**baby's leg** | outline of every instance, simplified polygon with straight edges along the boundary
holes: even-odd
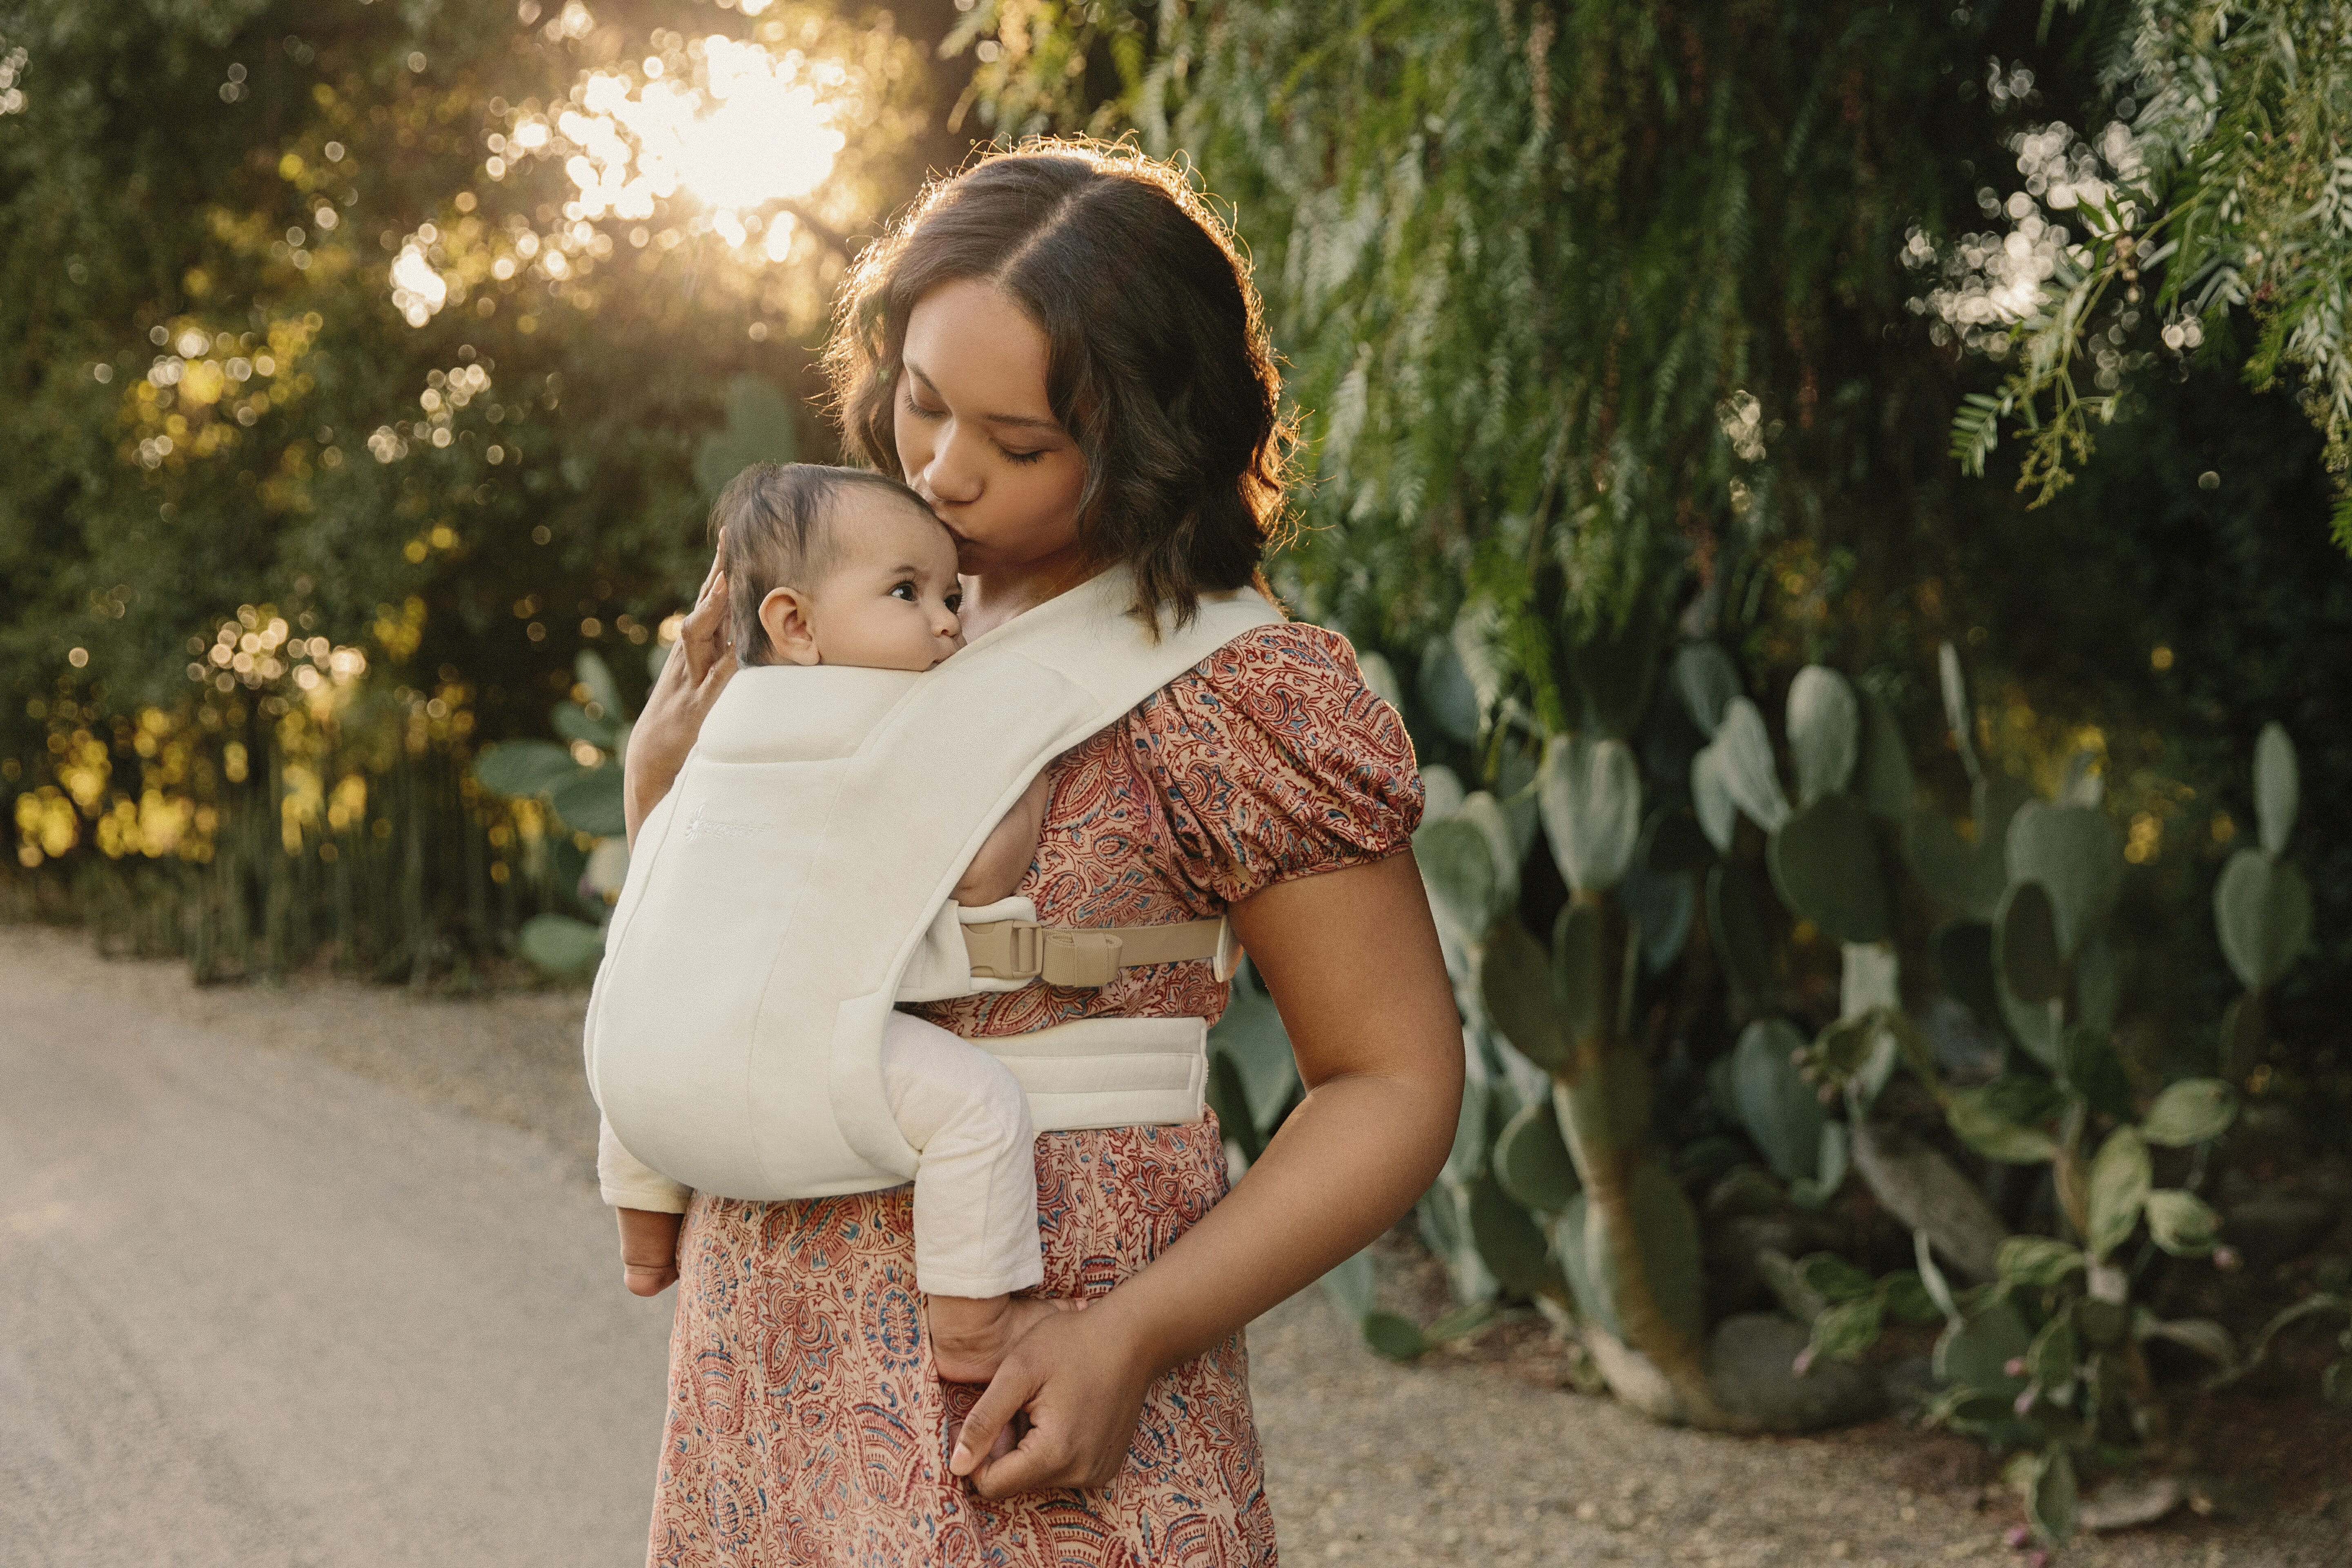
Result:
[[[1056,1310],[1051,1302],[1009,1300],[1010,1292],[1039,1285],[1044,1276],[1036,1220],[1034,1134],[1024,1094],[1007,1068],[982,1049],[919,1019],[896,1013],[885,1026],[882,1064],[886,1098],[903,1135],[919,1152],[913,1200],[917,1282],[926,1295],[934,1356],[943,1379],[984,1383],[1009,1347],[1039,1315]]]

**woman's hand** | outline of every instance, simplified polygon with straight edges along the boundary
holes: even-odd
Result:
[[[950,1465],[992,1499],[1041,1488],[1100,1486],[1123,1463],[1152,1376],[1205,1351],[1362,1247],[1409,1210],[1441,1168],[1454,1140],[1465,1063],[1459,1019],[1415,862],[1409,852],[1374,862],[1276,884],[1232,907],[1231,919],[1285,1022],[1307,1093],[1234,1189],[1153,1262],[1080,1313],[1044,1321],[1013,1346],[967,1420]],[[1002,1425],[1025,1408],[1031,1426],[1012,1454],[977,1465]]]
[[[728,640],[729,593],[726,576],[715,560],[693,607],[682,622],[677,644],[666,662],[629,736],[625,765],[625,822],[631,845],[646,816],[669,791],[713,703],[739,665]]]
[[[1113,1297],[1091,1303],[1093,1310],[1057,1312],[1038,1321],[1006,1352],[992,1380],[963,1422],[950,1465],[953,1474],[971,1477],[980,1495],[992,1500],[1037,1489],[1101,1488],[1118,1472],[1130,1447],[1154,1369],[1135,1326],[1119,1321]],[[1012,1451],[989,1459],[997,1434],[1024,1410],[1027,1427]]]

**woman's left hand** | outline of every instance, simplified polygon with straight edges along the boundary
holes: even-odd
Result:
[[[624,763],[624,807],[626,836],[632,846],[640,824],[673,784],[708,713],[739,665],[728,639],[729,584],[715,558],[692,609],[683,619],[677,646],[672,648],[630,733]]]
[[[970,1476],[980,1495],[992,1500],[1038,1489],[1099,1488],[1118,1473],[1136,1433],[1152,1370],[1135,1336],[1108,1297],[1083,1312],[1060,1313],[1042,1321],[1012,1347],[962,1426],[950,1466],[954,1474]],[[1024,1410],[1028,1426],[1013,1452],[984,1461],[998,1431]]]

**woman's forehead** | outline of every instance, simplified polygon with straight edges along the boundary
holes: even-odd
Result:
[[[1045,332],[1020,305],[1002,291],[978,280],[961,279],[940,285],[919,300],[909,314],[902,357],[908,370],[930,390],[976,418],[1013,426],[1037,424],[1057,428],[1045,395],[1050,347]]]

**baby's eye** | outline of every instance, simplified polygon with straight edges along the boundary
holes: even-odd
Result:
[[[960,616],[962,600],[961,593],[951,593],[945,596],[944,604],[950,613]]]
[[[889,596],[908,603],[919,603],[919,594],[915,585],[910,580],[897,584],[889,591]]]

